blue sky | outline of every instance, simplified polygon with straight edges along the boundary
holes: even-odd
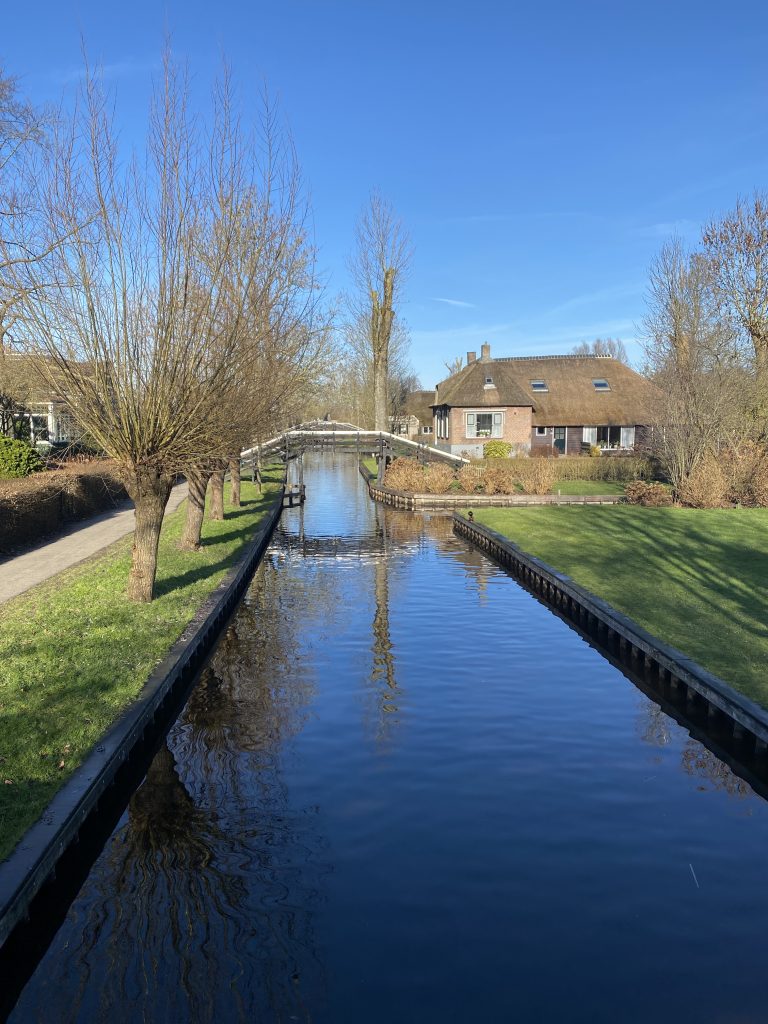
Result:
[[[331,295],[348,287],[346,263],[357,213],[374,185],[393,202],[412,234],[415,250],[403,311],[412,333],[411,361],[427,388],[446,375],[442,362],[488,341],[497,355],[556,354],[598,336],[621,336],[634,358],[649,261],[672,231],[694,245],[705,220],[732,207],[736,197],[768,184],[768,4],[756,0],[595,3],[588,0],[528,3],[336,0],[239,0],[109,3],[86,0],[43,0],[32,5],[4,5],[0,58],[35,101],[55,101],[78,74],[81,36],[92,59],[102,61],[117,92],[118,110],[128,138],[143,122],[148,91],[166,30],[178,55],[187,58],[202,91],[226,53],[247,96],[267,82],[290,125],[311,196],[320,264]]]

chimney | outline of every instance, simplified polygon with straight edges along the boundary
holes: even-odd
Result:
[[[486,362],[491,360],[490,349],[490,343],[484,343],[481,347],[481,362]]]
[[[466,361],[468,365],[476,361],[476,351],[468,351],[467,354]]]

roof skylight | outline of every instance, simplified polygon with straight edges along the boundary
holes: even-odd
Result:
[[[599,378],[597,379],[593,379],[592,383],[596,391],[611,391],[610,386],[607,380],[603,378]]]
[[[548,386],[545,380],[537,379],[539,380],[531,380],[530,384],[532,391],[537,392],[548,392]]]

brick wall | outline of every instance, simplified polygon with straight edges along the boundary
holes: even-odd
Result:
[[[483,408],[479,407],[475,410],[469,410],[461,408],[451,408],[449,414],[449,436],[448,440],[453,450],[457,450],[463,445],[467,447],[484,443],[495,438],[467,438],[465,432],[465,413],[469,411],[476,411],[488,413],[499,412],[504,412],[503,431],[500,439],[515,445],[522,445],[527,447],[530,443],[531,435],[532,410],[528,407],[507,407]]]

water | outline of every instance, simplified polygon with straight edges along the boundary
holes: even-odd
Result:
[[[309,501],[304,511],[289,511],[240,611],[17,1005],[12,1021],[312,1021],[318,1024],[505,1021],[546,1022],[754,1022],[768,1020],[768,990],[761,955],[768,904],[765,864],[768,818],[766,803],[566,625],[481,555],[452,534],[449,519],[414,516],[370,504],[352,458],[316,455],[305,472]]]

